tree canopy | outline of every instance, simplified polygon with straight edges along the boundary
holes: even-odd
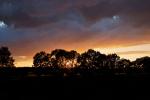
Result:
[[[14,67],[14,61],[15,61],[11,55],[11,53],[8,48],[9,47],[1,47],[0,50],[0,67]]]

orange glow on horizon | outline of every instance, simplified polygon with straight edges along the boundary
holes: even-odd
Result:
[[[94,48],[94,50],[99,51],[102,53],[107,54],[113,53],[117,53],[121,58],[125,58],[130,60],[132,61],[137,59],[135,58],[138,58],[146,56],[150,56],[150,44],[142,44],[144,45],[139,45],[131,46],[125,47],[127,46],[123,47],[109,48]],[[15,61],[16,61],[15,63],[16,67],[32,67],[33,63],[33,58],[34,54],[33,56],[25,56],[15,57]],[[83,53],[84,51],[88,51],[87,50],[79,49],[75,51],[78,51],[76,52]],[[65,49],[68,50],[73,50],[71,49]],[[66,64],[68,64],[67,62]]]

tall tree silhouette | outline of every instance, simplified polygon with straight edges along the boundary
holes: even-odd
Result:
[[[55,49],[57,50],[53,50],[51,53],[51,60],[52,58],[51,62],[52,60],[52,65],[55,67],[65,67],[63,65],[63,61],[64,63],[66,56],[67,58],[67,51],[62,49]]]
[[[78,66],[77,59],[78,58],[80,54],[73,50],[69,52],[68,51],[68,56],[66,60],[66,67],[74,68],[74,67]]]
[[[45,53],[47,52],[42,51],[40,52],[34,55],[36,56],[33,57],[33,61],[34,67],[50,67],[51,65],[50,66],[49,61],[50,57],[49,54]]]
[[[104,62],[106,57],[105,55],[100,53],[100,52],[95,51],[91,49],[90,49],[86,52],[81,54],[79,58],[78,59],[78,63],[80,64],[80,68],[83,69],[98,69],[103,66],[104,66]]]
[[[71,52],[61,49],[55,49],[57,50],[53,50],[51,53],[51,59],[53,66],[57,66],[62,68],[66,67],[70,68],[68,67],[72,68],[70,67],[75,67],[77,62],[76,60],[79,54],[75,51],[71,50],[73,51],[69,51]]]
[[[8,48],[9,47],[1,47],[0,50],[0,67],[14,67],[14,61],[15,61],[11,55],[11,53]]]

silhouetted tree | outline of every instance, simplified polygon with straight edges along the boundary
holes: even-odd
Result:
[[[126,70],[130,70],[129,69],[131,65],[131,64],[130,60],[124,59],[120,59],[117,63],[116,68],[119,69],[120,72],[125,72]]]
[[[33,60],[34,67],[38,67],[38,71],[36,71],[41,73],[46,72],[47,74],[52,73],[56,73],[59,75],[63,75],[68,76],[68,74],[71,75],[94,75],[101,75],[106,74],[111,75],[114,73],[121,73],[126,74],[124,73],[138,72],[142,71],[144,68],[145,72],[150,72],[150,57],[146,57],[140,58],[135,61],[131,62],[130,60],[124,59],[120,59],[120,57],[116,54],[108,54],[110,55],[101,54],[100,52],[90,49],[80,55],[80,54],[73,50],[72,51],[68,51],[61,49],[55,49],[50,53],[46,53],[42,51],[43,52],[37,53],[34,57],[34,62]],[[9,56],[11,55],[9,53],[5,53]],[[49,69],[48,71],[46,70]],[[51,68],[48,68],[49,67]]]
[[[60,67],[63,68],[64,67],[63,63],[65,60],[65,59],[68,55],[67,56],[67,51],[62,49],[55,49],[57,50],[53,50],[51,53],[51,58],[52,66],[56,67]]]
[[[33,57],[33,61],[34,67],[50,67],[51,66],[49,62],[50,58],[50,55],[43,51],[41,52],[40,52],[34,55],[36,56]]]
[[[116,54],[110,54],[108,55],[107,56],[107,62],[106,60],[107,64],[106,66],[108,67],[108,68],[113,70],[113,69],[117,68],[117,63],[120,59],[120,57]]]
[[[0,50],[0,67],[14,67],[14,61],[15,61],[11,55],[11,53],[8,48],[9,47],[1,47]]]
[[[73,50],[69,52],[68,51],[68,55],[69,55],[66,61],[66,67],[73,68],[78,66],[77,60],[80,55],[80,54]]]
[[[87,52],[83,53],[79,56],[78,61],[79,64],[81,69],[96,69],[94,70],[99,69],[104,66],[106,55],[102,54],[99,52],[95,51],[91,49],[90,48]]]
[[[150,57],[146,57],[148,56],[136,59],[135,63],[136,61],[136,65],[135,66],[141,69],[143,68],[145,72],[150,72]]]
[[[71,50],[73,51],[69,51],[71,52],[61,49],[57,49],[51,52],[51,61],[53,66],[57,66],[63,68],[68,67],[66,68],[71,68],[76,66],[77,62],[77,58],[79,54],[75,51]]]

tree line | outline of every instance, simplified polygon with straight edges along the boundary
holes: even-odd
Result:
[[[33,60],[33,67],[36,68],[47,68],[63,70],[70,70],[74,72],[78,72],[85,73],[83,72],[90,73],[94,73],[98,72],[99,73],[103,71],[124,73],[127,72],[150,72],[150,57],[146,56],[146,57],[139,58],[134,61],[129,61],[131,60],[121,58],[116,54],[108,54],[108,55],[100,53],[101,52],[90,49],[85,52],[80,54],[76,51],[72,50],[71,51],[67,51],[62,49],[56,49],[49,53],[47,53],[44,51],[39,52],[34,55]],[[9,47],[1,47],[0,50],[0,67],[15,67],[14,63],[15,61],[13,57],[12,58],[11,53],[8,48]]]

